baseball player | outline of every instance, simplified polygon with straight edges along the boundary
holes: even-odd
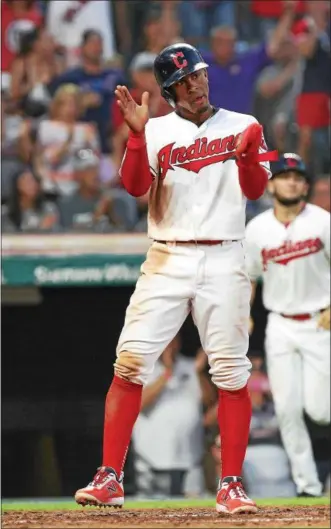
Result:
[[[122,470],[133,427],[140,410],[142,389],[153,371],[155,362],[179,330],[190,311],[199,331],[202,346],[208,356],[212,379],[219,391],[219,420],[222,448],[222,473],[216,504],[217,511],[226,513],[257,512],[256,504],[245,494],[240,477],[248,439],[251,414],[251,407],[247,386],[250,364],[247,358],[249,310],[251,287],[245,267],[243,243],[245,228],[245,199],[258,199],[263,193],[268,182],[270,153],[266,152],[261,126],[253,117],[213,107],[208,100],[207,66],[198,50],[187,44],[177,44],[166,48],[155,59],[154,72],[164,98],[174,107],[174,111],[166,116],[148,119],[148,93],[142,94],[142,105],[136,104],[125,86],[118,86],[115,92],[119,106],[130,131],[121,169],[122,183],[132,196],[142,196],[150,190],[148,235],[153,240],[126,313],[124,325],[117,347],[114,377],[106,398],[104,432],[103,463],[91,483],[76,493],[75,500],[81,504],[120,506],[124,501]]]
[[[293,478],[300,496],[321,496],[322,487],[319,481],[310,439],[303,417],[303,410],[316,422],[326,424],[330,422],[330,214],[316,205],[304,203],[308,192],[309,180],[304,163],[298,155],[287,152],[275,165],[269,185],[274,199],[274,208],[263,212],[248,223],[246,231],[246,261],[254,292],[257,278],[261,277],[263,281],[263,300],[265,308],[269,311],[265,343],[268,372],[283,443],[291,464]]]

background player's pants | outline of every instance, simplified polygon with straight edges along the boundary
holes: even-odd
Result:
[[[123,351],[142,354],[144,358],[144,363],[139,376],[131,380],[144,385],[153,370],[156,361],[173,338],[177,334],[190,311],[197,326],[202,346],[208,356],[212,379],[216,386],[225,390],[236,390],[244,387],[249,377],[250,362],[246,356],[248,348],[248,323],[250,307],[250,282],[245,269],[244,252],[241,241],[229,242],[213,246],[189,244],[165,244],[154,242],[148,251],[146,260],[141,269],[142,273],[138,281],[126,313],[125,322],[117,348],[117,356]]]
[[[330,331],[317,329],[318,316],[306,321],[297,321],[285,318],[278,314],[271,313],[268,318],[268,322],[266,330],[266,348],[268,373],[283,443],[291,463],[293,477],[299,493],[303,491],[315,495],[319,495],[322,489],[318,476],[309,435],[303,416],[303,409],[315,422],[326,424],[330,422]]]

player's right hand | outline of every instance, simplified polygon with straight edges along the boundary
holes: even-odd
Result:
[[[141,106],[137,104],[132,97],[127,87],[125,86],[118,85],[115,90],[115,94],[117,98],[117,103],[122,113],[124,119],[127,124],[132,131],[138,133],[143,131],[147,122],[149,118],[149,110],[148,106],[149,98],[149,93],[145,91],[142,95],[142,101]]]
[[[318,321],[318,327],[325,330],[330,330],[330,321],[331,317],[330,308],[329,306],[328,308],[322,311]]]

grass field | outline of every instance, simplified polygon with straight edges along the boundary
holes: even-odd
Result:
[[[214,507],[215,501],[214,497],[205,499],[176,499],[154,500],[147,501],[143,500],[127,500],[125,503],[125,509],[172,509],[196,507]],[[2,511],[11,510],[40,510],[44,511],[61,510],[70,510],[81,509],[81,507],[71,500],[21,500],[4,500],[2,502]],[[330,504],[330,497],[323,497],[321,498],[274,498],[257,500],[258,505],[263,506],[303,506],[326,505]]]

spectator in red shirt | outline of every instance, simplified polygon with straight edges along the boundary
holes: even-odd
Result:
[[[159,86],[157,85],[153,71],[154,62],[156,55],[149,52],[143,52],[137,54],[133,59],[130,66],[130,73],[132,84],[132,88],[130,92],[134,100],[141,105],[141,96],[144,91],[148,91],[150,95],[150,117],[158,117],[167,114],[173,110],[170,106],[161,96]],[[113,140],[114,157],[117,161],[119,166],[123,156],[128,135],[128,128],[124,121],[116,100],[114,100],[111,110],[113,133],[114,133]]]
[[[329,134],[328,130],[330,125],[330,100],[331,82],[330,61],[331,57],[330,48],[330,40],[327,32],[329,20],[330,6],[329,1],[308,1],[307,6],[308,16],[296,22],[293,26],[292,31],[304,65],[301,93],[297,99],[296,112],[296,117],[299,128],[299,139],[298,152],[306,164],[310,164],[313,172],[323,172],[329,164]],[[318,145],[318,156],[311,156],[311,149],[315,140]]]
[[[251,0],[251,12],[253,13],[254,19],[258,27],[258,38],[265,38],[266,34],[276,26],[278,20],[282,15],[285,6],[291,4],[293,7],[293,12],[297,15],[305,13],[305,0]]]
[[[43,17],[34,0],[3,0],[1,3],[1,72],[9,72],[13,60],[16,56],[20,47],[20,39],[22,34],[30,31],[40,26],[43,21]]]

